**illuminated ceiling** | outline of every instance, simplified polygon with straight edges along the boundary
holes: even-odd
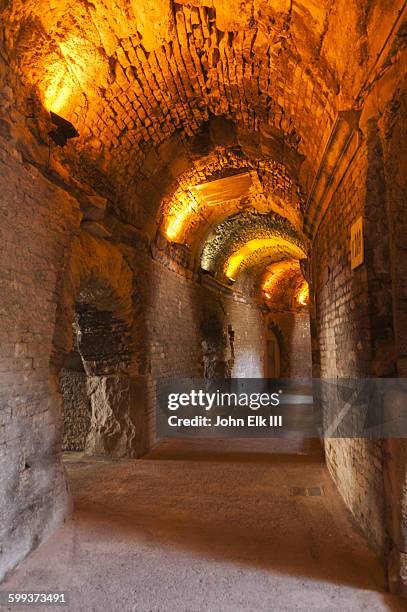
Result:
[[[262,262],[266,266],[269,262],[294,257],[301,259],[306,258],[306,246],[301,230],[301,196],[298,188],[279,164],[254,163],[235,149],[225,148],[209,156],[200,168],[207,173],[209,181],[196,182],[203,172],[185,173],[171,197],[166,200],[161,207],[162,231],[170,242],[176,242],[188,246],[196,264],[223,282],[237,279],[241,272]],[[219,169],[222,173],[219,179]]]
[[[237,276],[242,269],[248,265],[252,265],[272,254],[279,260],[289,256],[299,258],[297,259],[305,258],[305,254],[303,250],[296,246],[290,241],[282,239],[279,235],[278,237],[262,238],[256,238],[249,241],[230,255],[225,263],[224,272],[227,277],[231,280],[236,280]]]
[[[395,3],[364,0],[352,2],[345,0],[254,0],[250,2],[215,0],[95,0],[89,1],[73,0],[16,0],[3,4],[1,74],[9,91],[3,106],[15,143],[22,143],[21,131],[30,132],[28,155],[48,169],[48,165],[74,185],[87,186],[109,201],[109,210],[125,223],[136,226],[152,240],[158,227],[169,240],[189,247],[193,260],[221,280],[284,259],[303,259],[308,255],[302,232],[308,201],[338,110],[354,108],[365,75],[370,73],[389,31],[381,25],[394,22]],[[53,110],[72,122],[80,136],[63,150],[48,151],[49,116],[45,111]]]
[[[260,190],[260,186],[254,184],[260,182],[256,173],[243,172],[235,175],[192,186],[186,191],[178,192],[173,199],[165,220],[165,233],[169,240],[182,243],[188,243],[188,231],[192,226],[204,221],[208,223],[210,218],[218,218],[233,210],[233,202],[245,197],[249,197],[252,190],[256,188]],[[267,206],[266,201],[263,208]]]
[[[267,261],[290,257],[305,258],[307,255],[305,242],[301,236],[286,219],[275,213],[262,214],[255,211],[246,210],[230,216],[212,228],[204,238],[200,254],[200,267],[221,279],[231,278],[236,279],[237,272],[241,271],[256,260],[263,259]],[[229,261],[232,257],[239,264],[232,275],[228,273]]]
[[[278,162],[262,157],[248,156],[240,146],[219,147],[214,144],[214,149],[208,154],[194,161],[192,167],[177,178],[170,190],[170,194],[162,199],[159,216],[162,233],[171,241],[189,245],[202,239],[208,228],[236,212],[247,210],[262,212],[273,211],[288,219],[297,230],[301,231],[303,224],[302,208],[304,201],[298,185],[284,166]]]
[[[309,289],[308,284],[302,273],[299,261],[294,259],[287,259],[268,266],[261,281],[261,289],[265,300],[268,306],[272,309],[290,309],[294,308],[298,309],[307,305],[309,301]]]
[[[338,108],[351,107],[360,86],[362,75],[367,73],[386,37],[380,28],[386,6],[374,11],[379,2],[363,1],[352,3],[339,0],[332,11],[332,0],[300,0],[294,3],[289,0],[253,0],[249,2],[214,0],[177,0],[94,0],[90,3],[79,0],[13,0],[1,11],[4,34],[3,56],[11,68],[6,80],[17,94],[19,109],[25,117],[33,101],[59,113],[74,123],[81,136],[73,149],[61,158],[66,162],[81,156],[76,172],[92,166],[105,173],[116,188],[135,186],[160,165],[163,169],[168,160],[161,156],[160,145],[173,140],[177,148],[175,156],[184,156],[184,144],[201,131],[202,125],[212,117],[227,117],[246,130],[247,148],[257,150],[261,138],[267,155],[271,152],[286,160],[299,153],[304,160],[300,178],[303,189],[307,190],[313,181]],[[157,155],[157,163],[151,164],[152,156]]]
[[[271,299],[274,292],[281,283],[282,279],[291,276],[295,276],[300,273],[300,266],[298,261],[294,259],[287,259],[272,265],[267,268],[262,285],[262,289],[267,298]]]

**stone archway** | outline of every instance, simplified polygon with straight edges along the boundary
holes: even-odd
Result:
[[[75,333],[75,345],[86,375],[86,389],[91,409],[90,424],[84,445],[86,454],[119,457],[135,457],[142,453],[144,430],[143,416],[140,412],[140,400],[136,378],[137,370],[133,329],[133,273],[118,248],[84,233],[74,239],[62,289],[62,299],[59,306],[54,342],[53,371],[58,373],[72,347]]]

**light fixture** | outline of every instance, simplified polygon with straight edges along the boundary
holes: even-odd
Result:
[[[56,126],[56,127],[48,132],[48,134],[53,141],[59,146],[64,147],[69,139],[75,138],[79,136],[79,134],[74,126],[67,120],[61,117],[52,111],[50,113],[52,123]]]

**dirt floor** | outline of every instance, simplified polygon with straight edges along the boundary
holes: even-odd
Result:
[[[407,610],[401,600],[385,593],[383,569],[364,539],[354,526],[331,481],[317,445],[295,443],[281,440],[167,441],[141,460],[111,461],[88,459],[77,453],[67,454],[66,461],[75,509],[72,519],[26,560],[2,586],[0,590],[62,590],[68,593],[69,605],[60,609],[79,611],[193,612],[198,611],[343,611]]]

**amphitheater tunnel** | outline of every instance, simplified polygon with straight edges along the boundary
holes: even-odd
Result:
[[[406,424],[407,316],[405,3],[397,0],[229,0],[40,0],[0,1],[0,211],[0,416],[1,472],[0,576],[8,590],[71,590],[69,608],[160,610],[349,609],[402,610],[407,592]],[[185,390],[192,381],[205,388],[274,390],[295,399],[278,413],[283,420],[303,409],[320,424],[311,433],[300,425],[256,436],[247,428],[218,433],[200,420],[196,430],[162,428],[161,389]],[[114,558],[128,568],[119,577]]]

